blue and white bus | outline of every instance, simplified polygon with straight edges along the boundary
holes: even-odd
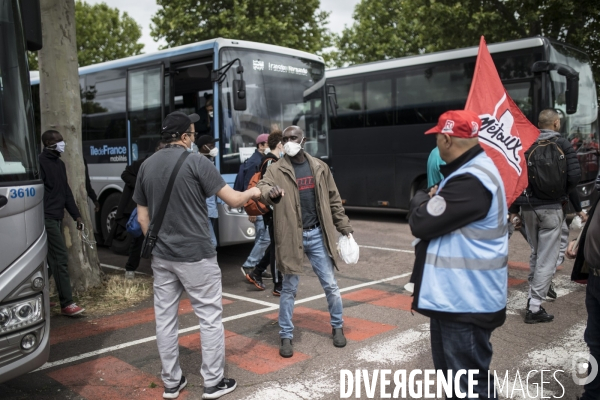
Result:
[[[50,316],[47,268],[46,264],[47,240],[44,225],[44,211],[43,206],[44,186],[39,174],[38,158],[40,138],[35,136],[33,107],[29,81],[26,50],[39,50],[41,46],[40,13],[39,0],[2,0],[0,4],[0,383],[38,368],[48,360],[50,346],[49,342]]]
[[[326,158],[328,154],[326,97],[324,63],[321,57],[304,52],[272,45],[220,38],[79,68],[83,114],[82,123],[83,156],[87,161],[92,185],[98,196],[101,208],[94,219],[96,233],[106,238],[110,230],[124,184],[120,177],[125,166],[152,153],[160,137],[161,123],[166,114],[178,110],[188,113],[200,112],[211,95],[214,103],[214,120],[206,133],[218,138],[219,154],[215,164],[226,181],[232,186],[242,161],[255,147],[255,138],[262,133],[268,133],[275,124],[282,129],[290,124],[297,124],[305,130],[309,141],[307,148],[313,155]],[[243,209],[232,209],[220,203],[218,235],[220,246],[253,241],[255,232]],[[241,88],[233,88],[243,78],[245,85],[245,110],[235,106]],[[31,81],[34,97],[39,97],[39,76],[33,72]],[[127,243],[120,243],[121,251],[126,251]],[[240,64],[244,71],[240,75]]]

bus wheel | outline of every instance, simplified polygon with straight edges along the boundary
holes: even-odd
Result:
[[[420,179],[417,183],[413,184],[413,189],[411,194],[411,198],[420,190],[426,190],[427,188],[427,179],[425,178]]]

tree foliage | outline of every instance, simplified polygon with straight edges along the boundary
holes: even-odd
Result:
[[[92,5],[78,0],[75,4],[75,17],[78,63],[80,67],[88,65],[122,58],[134,55],[141,54],[144,45],[138,42],[142,34],[140,25],[125,12],[121,13],[117,8],[112,8],[103,3]],[[37,54],[29,52],[30,69],[38,69]]]
[[[155,40],[164,39],[167,43],[166,48],[221,37],[231,38],[273,44],[316,53],[332,44],[332,36],[327,27],[329,13],[319,10],[320,0],[308,0],[302,1],[289,0],[156,0],[161,9],[152,17],[151,35]]]
[[[338,66],[374,61],[416,54],[478,45],[480,36],[484,35],[488,43],[492,43],[541,35],[582,48],[590,56],[595,73],[596,82],[600,84],[600,2],[592,0],[363,0],[355,8],[353,25],[345,29],[336,41],[338,50],[331,54],[334,64]]]

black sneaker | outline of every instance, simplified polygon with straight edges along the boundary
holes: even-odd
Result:
[[[204,392],[201,399],[217,399],[224,395],[229,393],[236,389],[237,385],[236,380],[232,379],[223,378],[216,386],[210,387],[205,387]]]
[[[281,284],[276,284],[274,288],[272,293],[274,297],[275,296],[279,297],[281,296],[282,286]]]
[[[333,342],[334,346],[340,348],[345,347],[347,342],[343,332],[343,328],[333,328],[332,331],[333,338]]]
[[[555,291],[554,285],[552,281],[551,283],[547,293],[547,297],[548,297],[555,300],[557,298],[557,294]]]
[[[179,395],[181,390],[187,385],[187,381],[184,376],[182,376],[179,385],[173,388],[166,388],[166,386],[164,390],[163,397],[165,399],[176,399]]]
[[[538,312],[534,313],[528,308],[526,312],[525,323],[530,324],[550,322],[553,321],[554,317],[553,315],[547,313],[541,305]]]
[[[261,277],[255,274],[253,269],[253,271],[252,272],[246,275],[246,277],[249,282],[253,283],[255,287],[259,290],[263,291],[265,290],[265,286],[263,282]]]
[[[289,358],[293,356],[293,348],[292,341],[291,339],[283,338],[282,340],[281,338],[281,343],[279,352],[281,356],[285,358]]]

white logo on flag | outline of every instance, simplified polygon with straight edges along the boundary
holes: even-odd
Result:
[[[506,92],[495,107],[493,115],[487,114],[483,114],[479,116],[482,123],[481,129],[479,132],[479,139],[484,141],[487,144],[502,154],[506,159],[509,165],[521,176],[522,169],[520,164],[521,160],[519,153],[522,147],[520,138],[511,134],[514,123],[514,118],[508,106],[502,108],[500,117],[497,117],[500,107],[506,100]]]
[[[453,133],[454,120],[447,120],[443,129],[442,128],[442,133]]]

